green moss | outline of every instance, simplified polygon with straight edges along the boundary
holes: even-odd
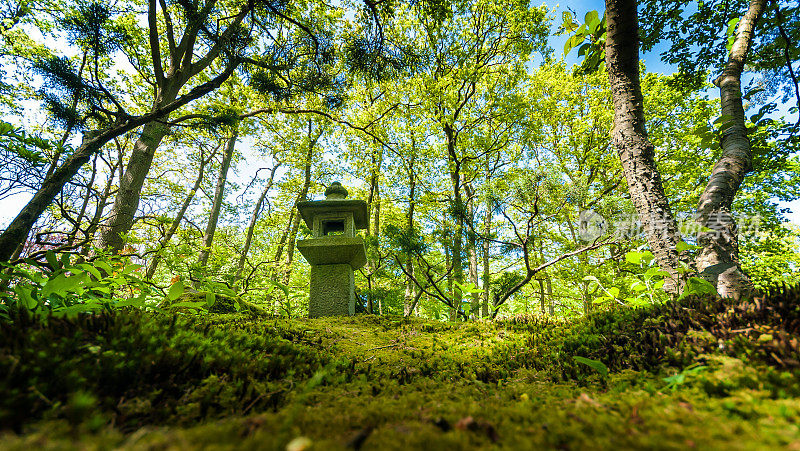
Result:
[[[283,449],[291,441],[311,443],[311,449],[343,449],[357,444],[378,449],[501,447],[505,448],[770,449],[800,446],[800,376],[796,364],[797,314],[779,297],[752,304],[692,299],[649,309],[610,312],[571,322],[530,317],[491,322],[453,324],[390,316],[360,316],[316,319],[281,319],[253,313],[180,315],[115,312],[72,319],[34,318],[16,312],[11,323],[0,323],[0,406],[0,423],[17,431],[0,436],[0,448],[194,448],[198,447]],[[607,378],[574,361],[575,354],[603,361],[612,371]],[[769,332],[771,340],[758,338]]]

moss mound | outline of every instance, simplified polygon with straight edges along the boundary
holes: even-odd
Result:
[[[373,447],[382,449],[503,447],[514,448],[611,448],[683,449],[692,447],[765,449],[800,445],[800,377],[797,338],[800,333],[799,289],[780,289],[745,302],[692,298],[643,309],[609,311],[573,322],[524,316],[503,321],[453,324],[389,316],[307,319],[279,319],[252,313],[190,315],[118,311],[72,318],[37,318],[17,311],[0,329],[0,424],[14,432],[0,435],[0,447],[21,449],[33,446],[70,447],[194,448],[200,446],[317,449]],[[607,377],[573,357],[578,356],[600,361],[612,372]]]

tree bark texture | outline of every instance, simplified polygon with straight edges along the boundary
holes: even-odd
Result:
[[[701,249],[696,259],[697,268],[705,278],[714,284],[720,296],[738,298],[752,290],[752,282],[741,269],[738,253],[737,224],[732,215],[732,202],[747,172],[752,169],[752,155],[746,128],[741,89],[741,76],[752,41],[755,27],[766,6],[766,0],[751,0],[747,11],[738,24],[735,38],[722,73],[715,81],[720,93],[722,116],[729,118],[722,126],[722,156],[713,168],[710,179],[699,201],[696,214],[697,222],[709,230],[699,232],[698,241]],[[709,268],[716,265],[717,270]]]
[[[671,274],[664,288],[674,293],[680,290],[679,257],[676,247],[681,238],[662,185],[662,181],[655,162],[653,144],[649,141],[645,127],[644,109],[639,77],[639,46],[637,8],[637,0],[606,0],[607,37],[605,45],[605,58],[608,71],[614,109],[613,132],[613,143],[621,160],[631,197],[643,226],[647,240],[660,267]]]
[[[214,197],[212,202],[212,206],[202,242],[202,246],[199,253],[198,260],[198,265],[201,272],[206,265],[211,252],[211,248],[216,230],[225,193],[225,187],[227,183],[227,176],[235,148],[236,141],[238,138],[238,130],[234,131],[227,141],[223,152],[223,156],[216,183]],[[194,282],[199,288],[199,279]]]
[[[98,247],[118,253],[124,246],[125,242],[124,235],[128,233],[133,225],[134,217],[139,205],[141,192],[144,182],[149,171],[157,148],[168,131],[168,127],[160,122],[151,122],[143,127],[142,131],[133,148],[108,219],[102,228]]]

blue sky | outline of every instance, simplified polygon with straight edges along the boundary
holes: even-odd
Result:
[[[599,11],[601,16],[604,8],[604,2],[595,0],[572,1],[565,5],[557,4],[552,12],[554,30],[561,22],[563,13],[569,7],[576,15],[575,20],[581,22],[588,11],[595,10]],[[0,200],[0,228],[4,228],[19,211],[30,196],[22,195]],[[651,52],[641,55],[649,71],[670,74],[674,72],[676,68],[662,62],[660,55],[667,47],[663,42]],[[790,203],[778,202],[781,208],[789,208],[792,212],[787,214],[787,218],[800,227],[800,199]],[[549,44],[554,48],[556,57],[562,56],[567,36],[552,36]],[[564,59],[569,64],[578,63],[577,51],[573,49]],[[713,97],[718,97],[716,90],[710,90],[709,95]],[[787,110],[789,106],[784,106],[783,113]]]

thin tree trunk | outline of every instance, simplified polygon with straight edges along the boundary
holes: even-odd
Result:
[[[406,217],[406,231],[409,238],[414,237],[414,215],[416,199],[416,178],[415,169],[416,145],[412,134],[412,152],[410,157],[408,169],[409,183],[409,205]],[[406,284],[404,296],[404,316],[410,316],[414,308],[415,300],[419,299],[415,292],[416,286],[413,280],[414,276],[414,268],[413,253],[407,254],[407,266],[408,274],[406,277]]]
[[[297,198],[297,202],[303,201],[307,200],[311,181],[311,170],[313,158],[313,152],[317,142],[324,132],[324,128],[320,126],[316,134],[312,134],[312,120],[308,119],[308,145],[304,163],[304,176],[303,185]],[[300,214],[295,214],[293,220],[287,241],[286,262],[283,281],[288,286],[292,273],[292,265],[294,256],[296,237],[298,232],[300,220]]]
[[[112,165],[109,172],[109,176],[102,193],[97,200],[94,213],[86,230],[86,234],[85,238],[88,242],[83,247],[81,251],[82,256],[88,256],[91,249],[91,242],[94,238],[94,235],[100,225],[105,208],[108,204],[108,199],[110,196],[114,178],[117,167]],[[121,165],[121,160],[116,164]]]
[[[631,197],[643,225],[647,239],[660,267],[671,275],[664,288],[671,292],[680,291],[679,258],[676,246],[680,239],[679,231],[663,189],[661,178],[654,160],[654,148],[646,133],[643,103],[639,77],[639,44],[637,10],[637,0],[606,0],[607,36],[605,46],[605,57],[609,75],[614,111],[613,143],[620,157]]]
[[[294,223],[294,219],[297,214],[296,209],[293,205],[290,209],[287,225],[284,229],[278,242],[274,260],[277,264],[282,259],[289,233],[293,223]]]
[[[492,208],[489,196],[487,196],[485,202],[485,212],[483,226],[483,231],[484,239],[482,244],[483,250],[482,256],[483,258],[483,273],[481,318],[489,318],[489,295],[491,283],[490,279],[491,275],[490,268],[490,240],[489,238],[491,231]],[[485,174],[485,183],[489,184],[490,178],[490,167],[488,155],[487,155],[484,168]]]
[[[247,229],[245,242],[237,264],[237,269],[235,277],[237,281],[240,279],[252,241],[254,230],[265,200],[269,191],[273,185],[275,174],[281,163],[276,163],[270,172],[270,176],[256,203]]]
[[[97,157],[96,155],[92,162],[92,173],[89,181],[86,185],[86,193],[84,197],[79,211],[74,223],[74,228],[68,235],[66,242],[67,245],[72,246],[81,230],[81,224],[86,213],[91,196],[97,174]],[[91,226],[90,223],[87,228]]]
[[[238,138],[238,130],[234,130],[232,134],[228,139],[224,150],[223,157],[219,171],[215,188],[215,192],[210,213],[198,258],[198,267],[202,274],[207,263],[211,252],[211,248],[216,230],[225,193],[225,187],[227,183],[227,177],[234,151],[236,142]],[[198,277],[194,282],[195,288],[199,288],[201,280]]]
[[[539,286],[540,290],[540,305],[541,313],[543,316],[546,314],[545,293],[544,283],[544,279],[538,279]]]
[[[156,253],[152,262],[146,272],[146,279],[150,280],[154,275],[163,257],[160,251],[163,250],[177,231],[184,217],[184,216],[201,185],[204,177],[204,171],[206,166],[211,159],[211,156],[207,159],[201,159],[198,175],[192,187],[183,202],[169,229],[160,242]]]
[[[445,238],[443,241],[443,247],[445,251],[445,267],[450,268],[452,264],[452,255],[451,257],[452,249],[452,242]],[[447,291],[450,295],[453,300],[455,296],[453,287],[454,287],[452,274],[447,277]],[[449,320],[453,322],[457,320],[457,313],[456,304],[453,302],[449,309]]]
[[[553,299],[552,284],[552,280],[549,276],[546,281],[547,288],[547,292],[549,303],[549,312],[550,316],[554,316],[555,314],[555,307]]]
[[[477,236],[473,233],[469,233],[467,239],[467,250],[468,260],[469,280],[476,288],[479,287],[478,270],[477,241]],[[475,209],[474,205],[475,199],[475,191],[470,184],[464,183],[465,190],[468,197],[466,208],[466,220],[470,221],[470,225],[474,225],[475,217]],[[471,299],[470,310],[470,317],[474,319],[478,318],[480,314],[480,294],[476,291],[470,294]],[[474,231],[474,226],[469,228]]]
[[[0,261],[8,261],[19,245],[24,245],[25,240],[34,224],[67,183],[102,145],[112,138],[106,134],[95,134],[87,133],[81,146],[49,177],[45,179],[40,188],[31,199],[3,232],[0,236]]]
[[[457,284],[463,284],[464,278],[462,263],[462,247],[464,204],[461,191],[461,163],[458,159],[456,153],[456,146],[457,134],[450,124],[445,124],[444,128],[448,153],[450,170],[450,174],[454,199],[453,210],[455,214],[455,232],[452,243],[452,280],[457,283],[453,289],[453,301],[454,313],[451,314],[451,320],[455,321],[463,299],[463,294]]]
[[[369,226],[366,232],[366,236],[372,237],[367,243],[368,259],[366,264],[364,273],[367,279],[369,288],[371,287],[373,275],[377,271],[379,263],[380,215],[380,172],[382,167],[383,157],[382,147],[378,147],[378,149],[371,152],[370,187],[367,202],[371,218]],[[371,306],[374,302],[374,294],[371,288],[368,289],[368,302]],[[382,314],[382,304],[379,299],[378,304],[379,314]]]
[[[709,181],[699,201],[696,215],[697,221],[708,231],[698,234],[698,243],[701,249],[696,259],[697,269],[715,285],[720,296],[737,298],[750,292],[753,284],[741,269],[738,253],[737,225],[731,213],[733,200],[745,176],[752,168],[752,156],[746,128],[741,89],[741,76],[752,41],[755,27],[766,6],[766,0],[751,0],[747,11],[738,24],[735,38],[722,73],[715,81],[720,91],[722,116],[731,118],[723,126],[721,145],[723,154],[714,167]],[[706,269],[715,265],[720,265],[717,270]]]

